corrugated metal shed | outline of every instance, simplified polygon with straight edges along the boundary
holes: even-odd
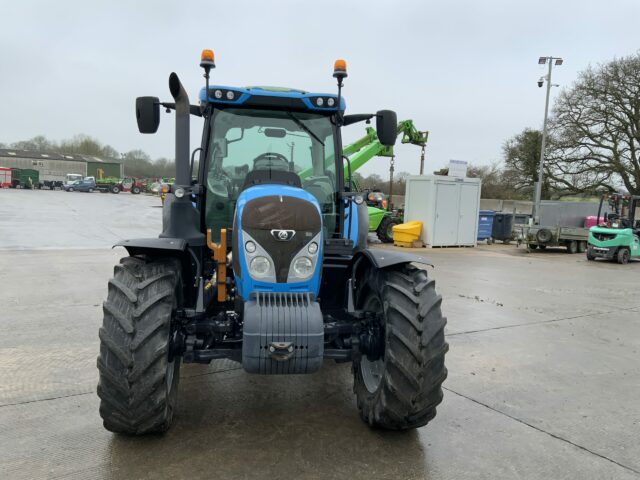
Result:
[[[40,175],[40,181],[51,180],[64,181],[67,174],[93,175],[88,170],[87,166],[92,164],[94,172],[102,165],[104,170],[111,172],[108,176],[122,177],[122,164],[113,160],[106,160],[98,157],[75,154],[66,154],[9,149],[0,149],[0,166],[14,168],[29,168],[37,170]]]

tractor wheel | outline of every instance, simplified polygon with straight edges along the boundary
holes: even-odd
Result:
[[[116,185],[115,185],[111,187],[110,191],[114,194],[118,194],[120,191],[120,187]]]
[[[359,307],[366,311],[379,312],[381,318],[379,326],[380,342],[373,342],[381,351],[376,358],[370,358],[366,355],[355,359],[353,365],[354,389],[361,418],[371,426],[395,430],[404,430],[424,426],[436,416],[436,405],[441,403],[443,396],[441,385],[448,374],[443,361],[448,348],[444,335],[446,321],[441,312],[441,296],[436,293],[434,280],[428,278],[426,272],[407,264],[382,270],[371,270],[368,278],[363,286],[363,297],[358,299]]]
[[[180,366],[180,358],[171,356],[170,346],[172,316],[181,300],[181,280],[179,263],[171,258],[148,261],[135,257],[124,257],[114,270],[114,278],[108,283],[108,296],[103,305],[104,317],[99,333],[100,343],[100,354],[97,360],[99,374],[98,395],[101,399],[99,411],[105,428],[113,432],[134,435],[165,431],[170,427],[176,406]]]
[[[390,215],[386,215],[381,221],[376,231],[377,236],[381,242],[385,243],[389,243],[393,242],[393,226],[401,224],[397,218]]]
[[[630,259],[630,253],[629,249],[625,248],[619,248],[618,252],[617,253],[617,262],[620,264],[628,264],[628,263]]]
[[[585,241],[581,241],[579,242],[578,243],[578,253],[585,253],[587,250],[587,242]]]
[[[576,241],[570,241],[566,243],[566,247],[567,253],[572,254],[574,254],[578,252],[578,242]]]
[[[134,194],[140,194],[141,192],[141,191],[140,187],[134,186],[133,188],[132,186],[131,193]]]

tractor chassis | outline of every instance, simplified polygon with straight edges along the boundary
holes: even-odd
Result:
[[[182,357],[183,363],[198,363],[207,364],[216,359],[229,359],[240,363],[242,359],[242,319],[235,311],[221,311],[212,317],[197,316],[194,310],[182,309],[177,311],[170,349],[172,357]],[[380,324],[380,315],[375,312],[356,310],[349,312],[336,310],[330,313],[323,313],[324,325],[324,358],[334,360],[339,363],[352,361],[356,355],[366,355],[369,360],[374,361],[380,358],[384,349],[383,332],[376,326]]]

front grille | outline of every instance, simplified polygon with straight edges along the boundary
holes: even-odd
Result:
[[[594,238],[600,241],[606,241],[613,240],[616,236],[616,234],[605,233],[601,233],[597,232],[593,234]]]
[[[309,293],[276,292],[275,292],[256,292],[254,295],[258,306],[269,307],[307,307],[313,300],[313,295]]]

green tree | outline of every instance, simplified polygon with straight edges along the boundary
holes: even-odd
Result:
[[[534,189],[534,185],[538,180],[538,173],[540,153],[542,141],[542,133],[538,130],[527,128],[520,133],[505,141],[502,148],[504,164],[503,180],[520,196],[531,196]],[[551,188],[548,179],[547,175],[543,184],[543,198],[549,198],[551,192]]]

